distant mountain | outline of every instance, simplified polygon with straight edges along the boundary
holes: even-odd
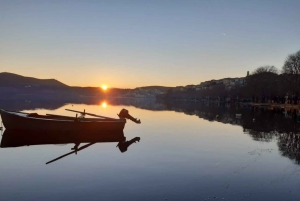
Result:
[[[27,77],[11,73],[3,72],[4,73],[0,73],[0,87],[18,87],[16,88],[25,87],[42,87],[66,88],[69,86],[67,85],[66,85],[54,79],[40,79],[29,77]]]
[[[164,93],[173,87],[155,86],[150,86],[140,87],[132,89],[111,88],[105,91],[98,87],[79,87],[69,86],[54,79],[39,79],[31,77],[27,77],[11,73],[6,72],[2,72],[0,75],[0,100],[20,100],[18,99],[27,100],[55,100],[74,101],[80,99],[84,99],[103,98],[107,97],[130,98],[153,98],[160,94]]]

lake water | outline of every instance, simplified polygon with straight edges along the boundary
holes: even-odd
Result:
[[[76,155],[72,154],[47,165],[45,163],[72,151],[73,143],[0,148],[0,190],[1,200],[103,200],[115,201],[134,200],[249,200],[300,200],[300,193],[298,188],[300,185],[299,124],[288,115],[277,112],[233,105],[202,105],[190,103],[161,104],[150,101],[135,100],[127,101],[114,100],[105,102],[101,101],[87,104],[64,104],[34,103],[30,102],[22,103],[0,103],[0,107],[44,114],[48,113],[74,116],[76,114],[64,110],[67,108],[99,114],[104,116],[117,117],[117,113],[123,108],[129,109],[131,115],[141,119],[142,123],[136,124],[127,120],[124,132],[127,141],[140,136],[140,141],[130,145],[124,153],[117,146],[119,142],[96,143],[80,151]],[[242,118],[236,118],[236,114],[241,114]]]

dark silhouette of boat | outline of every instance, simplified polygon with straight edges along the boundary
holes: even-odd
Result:
[[[141,121],[129,115],[128,110],[122,109],[119,115],[119,119],[112,118],[89,113],[66,109],[66,110],[78,113],[82,115],[79,117],[73,117],[57,115],[52,114],[40,115],[36,113],[28,113],[11,111],[1,110],[0,111],[3,123],[6,129],[18,129],[39,130],[43,130],[70,131],[72,132],[80,130],[81,131],[95,131],[99,132],[104,131],[118,131],[123,130],[127,119],[129,119],[137,123]],[[98,118],[85,118],[85,115],[89,115]]]
[[[25,146],[40,145],[45,145],[70,144],[74,144],[72,151],[48,162],[46,164],[51,163],[74,153],[76,154],[80,151],[94,144],[99,143],[111,143],[115,142],[119,148],[121,152],[127,151],[128,147],[134,143],[141,140],[139,137],[136,137],[131,140],[127,141],[122,130],[101,132],[91,132],[73,131],[75,132],[62,131],[40,130],[18,129],[6,129],[3,134],[0,146],[2,148],[8,148]],[[83,143],[88,143],[81,146],[79,145]]]
[[[91,142],[97,143],[120,142],[124,140],[124,134],[122,130],[116,131],[109,131],[100,133],[98,132],[86,132],[76,131],[72,132],[62,131],[40,130],[16,129],[6,129],[3,134],[1,142],[1,148],[12,147],[29,146],[36,145],[59,144],[65,144],[74,143],[74,144],[81,143],[93,143]]]

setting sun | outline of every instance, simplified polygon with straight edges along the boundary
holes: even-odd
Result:
[[[107,106],[106,102],[104,102],[100,105],[104,108],[108,107]]]
[[[105,85],[103,85],[102,88],[103,90],[107,90],[107,86]]]

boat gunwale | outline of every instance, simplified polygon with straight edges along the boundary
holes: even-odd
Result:
[[[1,112],[10,114],[11,115],[17,116],[21,118],[35,120],[40,120],[58,122],[73,122],[77,119],[79,122],[86,123],[92,122],[97,123],[114,123],[118,122],[122,123],[125,122],[126,124],[126,120],[125,119],[121,119],[111,120],[108,121],[104,119],[89,118],[85,118],[67,117],[60,117],[63,118],[71,118],[69,119],[65,119],[53,118],[53,115],[51,118],[51,115],[41,115],[37,114],[37,116],[40,116],[40,118],[36,117],[28,116],[24,116],[32,113],[27,113],[16,111],[11,111],[0,109]]]

